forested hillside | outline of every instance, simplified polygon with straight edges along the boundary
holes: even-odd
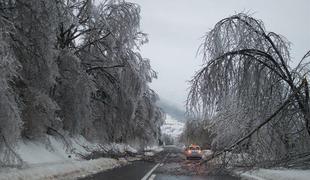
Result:
[[[19,160],[14,151],[14,147],[19,139],[39,140],[48,144],[48,139],[45,135],[64,136],[62,137],[81,135],[90,141],[99,143],[114,142],[144,144],[157,142],[160,135],[160,126],[163,122],[164,113],[154,104],[158,98],[156,94],[148,85],[156,75],[150,65],[150,61],[142,57],[139,52],[139,47],[147,42],[147,37],[140,29],[140,9],[138,5],[121,0],[108,0],[98,4],[90,0],[0,0],[0,141],[0,165],[14,164]]]

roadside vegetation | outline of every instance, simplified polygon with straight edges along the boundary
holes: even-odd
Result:
[[[179,141],[186,145],[194,144],[201,145],[199,146],[203,149],[211,149],[211,147],[214,135],[212,133],[211,128],[206,120],[201,120],[203,121],[197,120],[188,120],[185,124],[184,129],[180,137],[179,136]]]
[[[207,134],[196,142],[198,143],[209,142],[211,138],[211,148],[215,153],[208,160],[218,157],[224,165],[253,167],[254,166],[268,167],[272,166],[297,167],[307,167],[310,160],[310,126],[309,87],[308,83],[309,77],[309,62],[310,51],[300,60],[297,66],[292,67],[292,58],[290,54],[290,43],[286,38],[274,32],[268,31],[265,27],[263,22],[247,14],[241,13],[220,20],[204,37],[204,40],[199,50],[203,57],[203,68],[199,70],[191,81],[191,86],[187,102],[187,110],[190,115],[201,121],[187,123],[183,138],[191,138],[197,131],[204,130],[200,135]]]
[[[19,140],[23,139],[40,141],[50,146],[48,135],[60,138],[70,147],[70,142],[66,138],[81,136],[92,142],[102,144],[111,142],[131,144],[137,146],[145,146],[149,144],[157,143],[160,136],[160,126],[163,122],[164,115],[160,108],[154,105],[158,98],[155,92],[148,85],[156,76],[156,72],[151,68],[149,60],[142,57],[139,51],[139,47],[148,41],[146,34],[140,31],[140,7],[136,4],[127,2],[123,0],[109,0],[98,3],[88,0],[0,0],[0,160],[0,166],[17,166],[23,163],[21,158],[15,152],[15,148]]]

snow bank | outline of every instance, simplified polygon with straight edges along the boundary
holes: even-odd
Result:
[[[95,160],[74,161],[70,161],[54,163],[43,163],[39,165],[31,165],[27,168],[23,169],[1,169],[0,174],[0,180],[29,179],[33,180],[46,179],[75,179],[79,177],[84,177],[88,175],[93,174],[109,169],[117,167],[126,163],[124,162],[118,161],[114,159],[106,158],[100,158]]]
[[[62,147],[52,146],[56,148],[51,149],[51,146],[49,149],[42,144],[43,143],[27,141],[22,141],[24,142],[20,142],[16,151],[16,152],[21,158],[25,163],[29,164],[50,163],[68,160],[68,156],[64,151]]]
[[[145,151],[144,156],[154,156],[156,154],[153,152],[146,152]]]
[[[33,164],[48,163],[68,161],[75,160],[80,160],[82,157],[87,155],[96,150],[103,150],[102,147],[95,143],[88,142],[85,138],[81,137],[72,138],[68,138],[65,140],[56,138],[52,136],[48,136],[48,142],[43,143],[39,141],[21,140],[18,144],[16,152],[26,164]]]
[[[143,150],[146,151],[152,151],[157,153],[160,152],[164,150],[163,147],[159,146],[148,146]]]
[[[243,172],[240,171],[235,173],[243,179],[252,180],[280,180],[278,179],[285,180],[309,180],[310,178],[310,170],[306,170],[288,169],[260,169],[256,170]]]
[[[84,157],[96,151],[105,152],[124,153],[126,152],[137,153],[137,150],[126,144],[119,144],[113,143],[102,145],[95,143],[91,143],[81,136],[73,138],[68,137],[65,139],[57,138],[52,136],[48,136],[47,141],[43,142],[37,141],[21,140],[16,148],[16,152],[25,163],[22,169],[10,168],[6,168],[0,169],[0,180],[5,179],[72,179],[84,175],[88,175],[119,166],[128,162],[127,160],[123,159],[115,160],[117,159],[101,158],[93,160],[83,160]]]
[[[170,135],[174,138],[176,138],[180,136],[183,131],[184,127],[184,123],[180,122],[173,118],[169,115],[167,113],[166,118],[166,119],[164,123],[161,127],[161,130],[163,134],[166,134]]]
[[[154,156],[155,154],[160,152],[164,150],[163,147],[157,146],[148,146],[144,148],[144,155],[147,156]]]
[[[70,160],[80,160],[84,157],[96,151],[105,152],[124,153],[126,152],[137,153],[137,150],[130,146],[131,145],[111,143],[102,145],[96,143],[92,143],[88,141],[83,137],[81,136],[73,138],[67,138],[66,141],[68,142],[64,142],[64,140],[58,139],[52,136],[48,136],[49,146],[41,142],[31,141],[27,141],[23,140],[18,143],[18,146],[16,151],[24,161],[28,164],[49,163]]]
[[[125,144],[120,144],[113,143],[105,145],[105,148],[106,150],[120,153],[130,152],[133,153],[137,153],[138,151],[134,148],[129,145]]]

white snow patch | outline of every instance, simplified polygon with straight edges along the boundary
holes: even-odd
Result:
[[[240,176],[242,179],[255,180],[280,180],[278,179],[285,180],[309,180],[310,178],[310,170],[304,170],[290,169],[286,169],[282,168],[284,169],[260,169],[251,171],[241,172],[236,172],[236,174]]]
[[[105,152],[112,151],[116,153],[123,153],[128,152],[137,153],[137,150],[126,144],[119,144],[113,143],[102,145],[95,143],[91,143],[81,136],[73,138],[66,137],[66,140],[60,138],[56,138],[52,136],[48,136],[48,141],[44,143],[39,141],[20,140],[16,149],[16,152],[25,163],[22,169],[12,168],[4,168],[0,169],[0,180],[5,179],[74,179],[78,177],[93,174],[104,170],[109,169],[128,163],[128,161],[124,159],[119,159],[119,160],[108,158],[101,158],[93,160],[83,160],[82,157],[88,155],[94,151],[101,151]]]
[[[53,163],[43,163],[39,165],[32,165],[27,168],[23,169],[1,169],[0,174],[0,180],[19,180],[23,179],[27,180],[29,179],[33,180],[46,179],[75,179],[79,177],[84,177],[88,175],[97,173],[102,171],[120,166],[122,163],[114,159],[104,158],[98,158],[100,159],[90,160],[65,162]]]
[[[163,134],[167,134],[173,136],[171,137],[176,138],[180,136],[183,131],[184,127],[184,123],[180,122],[169,115],[167,113],[166,118],[166,119],[164,123],[161,127],[161,130]]]
[[[70,138],[66,138],[66,143],[61,139],[56,138],[52,136],[48,136],[49,143],[45,144],[39,141],[21,140],[18,144],[18,148],[17,146],[16,152],[26,164],[30,164],[49,163],[66,161],[75,160],[80,160],[82,156],[88,155],[93,151],[104,151],[103,147],[98,144],[89,142],[85,138],[81,137]]]
[[[144,155],[147,156],[154,156],[156,154],[153,152],[145,152]]]
[[[154,156],[155,154],[164,150],[163,147],[157,146],[153,145],[155,146],[148,146],[144,148],[144,155],[147,156]]]
[[[164,150],[163,147],[159,146],[148,146],[143,150],[146,151],[152,151],[157,153],[160,152]]]
[[[125,144],[121,144],[111,143],[112,144],[108,144],[106,147],[106,148],[108,151],[112,151],[120,153],[130,152],[133,153],[137,153],[137,150],[129,145]]]
[[[20,143],[19,144],[17,151],[16,151],[24,161],[28,164],[32,164],[45,163],[49,162],[51,163],[56,162],[63,161],[67,160],[67,156],[66,154],[62,152],[58,152],[57,149],[51,150],[46,149],[43,144],[36,142],[25,141]]]

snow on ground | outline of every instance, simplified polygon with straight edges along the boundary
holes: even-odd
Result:
[[[92,143],[88,141],[83,137],[81,136],[73,138],[66,138],[66,140],[61,139],[57,139],[52,136],[48,136],[49,143],[44,144],[41,142],[22,140],[18,143],[18,147],[16,151],[20,156],[27,164],[48,163],[63,161],[72,160],[81,160],[82,156],[86,156],[95,151],[103,151],[105,152],[112,151],[116,153],[123,153],[128,152],[137,153],[137,150],[128,145],[124,144],[119,144],[113,143],[102,145],[96,143]],[[49,144],[51,145],[45,145]]]
[[[111,144],[107,144],[102,146],[105,150],[106,151],[112,151],[118,153],[123,153],[128,152],[135,153],[139,152],[134,148],[129,145],[125,144],[109,143]]]
[[[31,165],[27,168],[23,169],[1,169],[0,174],[0,180],[12,180],[16,179],[20,180],[23,179],[27,180],[32,179],[30,180],[49,179],[62,179],[66,180],[75,179],[79,177],[84,177],[88,175],[97,173],[105,170],[114,168],[126,163],[126,162],[119,161],[114,159],[106,158],[100,158],[98,159],[85,161],[66,161],[55,163],[44,163],[36,165]]]
[[[88,175],[119,166],[127,163],[125,159],[119,160],[107,158],[101,158],[93,160],[84,160],[81,158],[88,155],[94,151],[103,151],[105,152],[112,151],[116,153],[121,153],[128,152],[137,153],[137,150],[128,145],[112,143],[104,145],[100,145],[95,143],[91,143],[81,136],[74,138],[68,138],[64,139],[48,136],[47,141],[43,143],[39,141],[33,141],[21,140],[18,144],[16,152],[24,162],[23,169],[9,168],[4,168],[0,169],[0,180],[5,179],[13,180],[14,179],[73,179],[82,176]]]
[[[168,114],[167,113],[165,123],[161,126],[161,130],[163,134],[167,134],[172,136],[173,138],[177,138],[182,132],[184,128],[184,123],[180,122],[173,118]]]
[[[157,153],[160,152],[164,150],[163,147],[159,146],[148,146],[143,150],[146,151],[152,151]]]
[[[235,173],[243,179],[252,180],[297,180],[309,180],[310,178],[310,170],[304,170],[290,169],[286,169],[282,168],[284,169],[261,169],[243,172],[240,171]]]
[[[155,154],[160,152],[164,150],[163,147],[158,146],[154,145],[155,146],[148,146],[144,148],[144,155],[147,156],[154,156]]]

